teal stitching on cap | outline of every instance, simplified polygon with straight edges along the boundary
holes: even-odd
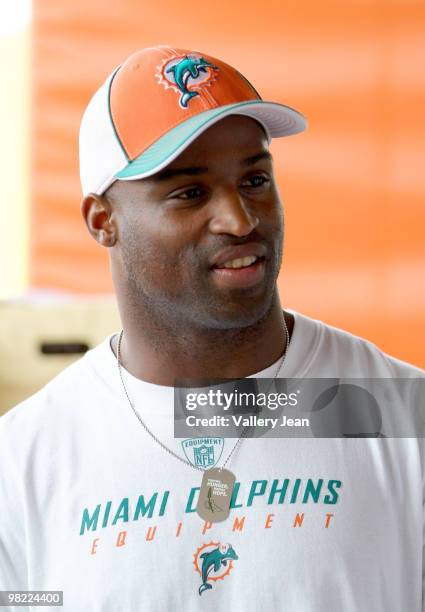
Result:
[[[205,112],[209,114],[200,121],[201,115],[197,115],[181,123],[159,139],[154,143],[139,156],[132,161],[123,169],[115,174],[115,178],[126,178],[148,171],[158,165],[159,165],[187,142],[195,132],[201,128],[212,119],[224,114],[230,109],[235,109],[243,107],[261,104],[261,100],[253,100],[245,102],[232,104]],[[186,132],[190,131],[183,139],[179,139],[177,144],[170,148],[167,142],[175,140],[179,132]],[[195,124],[195,128],[191,127]],[[166,152],[162,151],[166,148]]]

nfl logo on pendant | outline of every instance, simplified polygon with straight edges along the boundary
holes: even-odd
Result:
[[[203,437],[199,438],[192,438],[181,441],[182,446],[185,456],[192,465],[204,469],[208,469],[214,467],[218,462],[222,454],[224,446],[224,439],[217,437]]]

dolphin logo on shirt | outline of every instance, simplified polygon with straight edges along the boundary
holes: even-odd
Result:
[[[178,62],[167,68],[166,67],[165,73],[170,73],[173,75],[175,83],[181,94],[179,102],[181,107],[187,108],[189,101],[194,97],[199,95],[199,92],[188,90],[188,82],[190,78],[195,79],[203,72],[207,72],[207,69],[219,70],[218,68],[206,60],[202,57],[192,57],[186,56]]]
[[[212,589],[212,585],[208,581],[208,577],[213,570],[216,574],[222,566],[226,566],[229,560],[238,560],[238,556],[230,543],[226,545],[222,545],[200,555],[202,560],[201,576],[203,581],[199,589],[199,595],[201,595],[205,590]]]

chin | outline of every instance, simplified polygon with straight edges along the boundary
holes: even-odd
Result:
[[[229,301],[224,304],[222,302],[221,307],[217,304],[210,310],[205,318],[206,327],[225,330],[241,329],[257,325],[267,317],[273,307],[275,292],[271,291],[261,300],[246,296],[244,300]]]

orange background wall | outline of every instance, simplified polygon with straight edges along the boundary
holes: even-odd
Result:
[[[185,3],[174,0],[119,1],[81,0],[34,0],[33,75],[31,286],[89,293],[112,291],[106,253],[89,238],[79,213],[80,192],[78,174],[78,130],[81,114],[91,95],[115,66],[138,48],[158,43],[204,51],[237,66],[257,87],[264,99],[278,100],[302,110],[310,122],[307,133],[272,143],[286,215],[285,259],[280,279],[281,303],[371,339],[387,352],[425,367],[425,245],[424,174],[425,82],[423,68],[425,45],[425,3],[414,0],[278,0],[250,3],[243,0]]]

